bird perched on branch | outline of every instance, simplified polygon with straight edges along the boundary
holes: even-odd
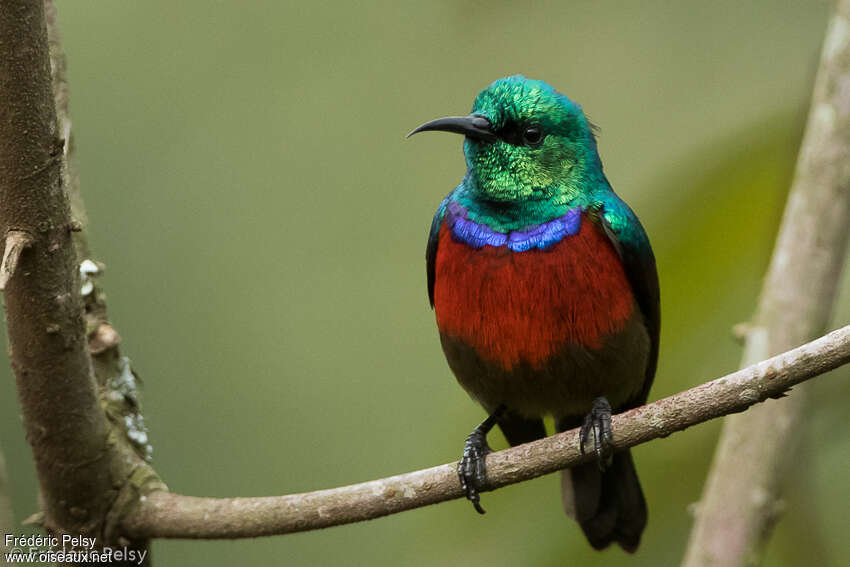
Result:
[[[611,414],[644,404],[656,370],[660,317],[658,281],[654,256],[644,229],[635,214],[613,191],[603,171],[593,129],[580,107],[545,83],[517,75],[497,80],[478,95],[469,116],[438,118],[411,132],[444,131],[463,134],[467,171],[460,184],[442,201],[433,219],[426,251],[428,288],[446,358],[459,383],[490,415],[467,437],[458,473],[467,497],[481,514],[479,490],[486,489],[487,432],[497,423],[512,446],[545,437],[543,415],[553,415],[559,432],[581,426],[581,446],[592,443],[597,460],[562,472],[562,495],[565,511],[578,521],[591,545],[599,550],[615,542],[628,552],[636,551],[647,520],[646,504],[629,451],[612,453]]]

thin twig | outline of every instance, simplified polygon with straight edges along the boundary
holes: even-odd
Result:
[[[455,462],[427,469],[359,484],[308,493],[273,497],[239,498],[199,498],[164,492],[153,492],[142,497],[134,510],[122,520],[121,531],[134,538],[233,538],[262,536],[312,530],[371,519],[460,497],[463,493],[458,482]],[[850,325],[807,344],[739,371],[647,405],[613,417],[614,447],[622,449],[661,437],[716,417],[743,410],[770,397],[780,396],[794,385],[835,368],[850,361]],[[491,454],[487,457],[488,477],[491,489],[541,476],[588,460],[591,456],[581,454],[578,447],[578,430],[572,430],[537,441]]]

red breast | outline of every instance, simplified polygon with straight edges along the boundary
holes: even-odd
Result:
[[[504,246],[474,248],[452,238],[450,230],[444,223],[441,227],[435,267],[434,306],[440,333],[460,339],[476,350],[479,356],[497,363],[508,371],[523,360],[537,368],[566,344],[580,345],[592,349],[601,349],[605,337],[622,330],[635,309],[634,296],[617,252],[604,233],[588,217],[583,216],[580,230],[545,250],[535,249],[516,253]]]

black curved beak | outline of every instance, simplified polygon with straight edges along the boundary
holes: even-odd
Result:
[[[425,131],[443,131],[461,134],[474,139],[492,142],[497,140],[498,138],[491,128],[491,122],[485,117],[477,114],[473,114],[465,117],[457,116],[444,117],[436,119],[421,125],[408,134],[408,138],[417,133]]]

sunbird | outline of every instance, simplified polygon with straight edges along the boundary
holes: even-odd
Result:
[[[497,423],[512,446],[546,437],[543,416],[553,415],[558,432],[581,426],[581,451],[592,436],[596,460],[562,472],[562,502],[567,514],[577,520],[591,545],[600,550],[615,542],[628,552],[635,552],[647,522],[647,509],[630,451],[612,452],[611,414],[644,405],[656,371],[660,323],[660,292],[654,255],[647,236],[635,213],[615,194],[603,171],[593,126],[578,105],[546,83],[516,75],[497,80],[478,94],[470,115],[440,118],[423,124],[410,133],[444,131],[465,135],[463,146],[467,170],[460,184],[440,203],[431,225],[426,251],[428,295],[435,314],[443,351],[458,382],[489,415],[467,438],[457,472],[467,497],[481,514],[479,491],[486,488],[487,434]]]

